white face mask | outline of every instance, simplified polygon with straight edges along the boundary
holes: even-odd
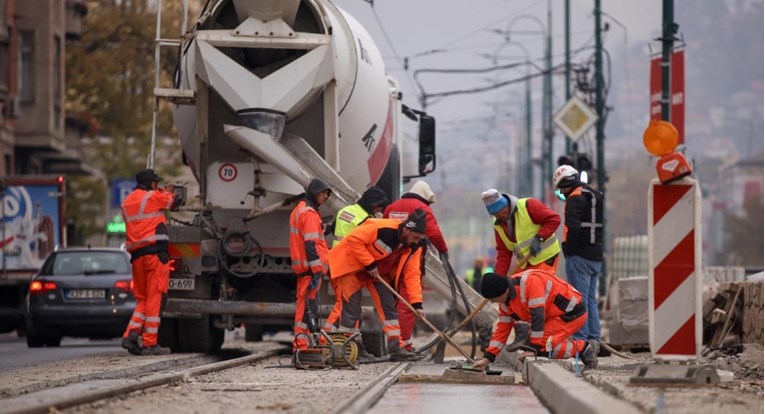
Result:
[[[378,212],[374,213],[374,218],[383,218],[383,214],[381,212]]]

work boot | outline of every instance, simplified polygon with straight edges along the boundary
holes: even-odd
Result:
[[[514,324],[515,336],[514,340],[505,347],[506,351],[510,352],[514,352],[520,349],[520,347],[527,344],[529,339],[530,324],[523,322],[515,322]]]
[[[140,346],[139,341],[139,337],[138,332],[134,331],[130,331],[127,337],[123,337],[121,343],[122,348],[127,350],[130,354],[135,355],[142,355]]]
[[[411,361],[419,361],[419,356],[415,353],[409,352],[402,348],[397,349],[390,352],[390,361],[396,362]]]
[[[170,349],[169,348],[161,347],[158,345],[154,345],[154,346],[143,348],[141,350],[141,355],[166,355],[171,353]]]
[[[595,369],[598,364],[598,350],[599,346],[597,341],[593,339],[588,340],[584,349],[580,355],[581,359],[584,364],[585,368],[590,369]]]

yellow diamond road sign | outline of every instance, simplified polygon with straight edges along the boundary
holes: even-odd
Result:
[[[553,121],[571,140],[575,142],[597,121],[598,117],[596,113],[586,104],[576,97],[572,97],[553,117]]]

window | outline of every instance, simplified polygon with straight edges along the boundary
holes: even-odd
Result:
[[[35,100],[35,77],[34,52],[34,31],[21,31],[19,34],[19,60],[20,64],[19,71],[19,88],[20,98],[22,103],[33,103]]]
[[[59,252],[50,257],[44,264],[41,270],[40,274],[50,276],[83,275],[130,274],[131,268],[128,257],[124,252],[88,251],[79,251],[77,252]]]
[[[10,62],[9,55],[9,44],[5,40],[0,38],[0,95],[7,92],[8,90]]]

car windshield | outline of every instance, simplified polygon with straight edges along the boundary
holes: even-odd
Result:
[[[93,251],[79,251],[75,252],[58,252],[51,256],[44,264],[40,274],[50,276],[77,275],[118,274],[125,274],[131,272],[130,264],[126,255],[121,252]]]

